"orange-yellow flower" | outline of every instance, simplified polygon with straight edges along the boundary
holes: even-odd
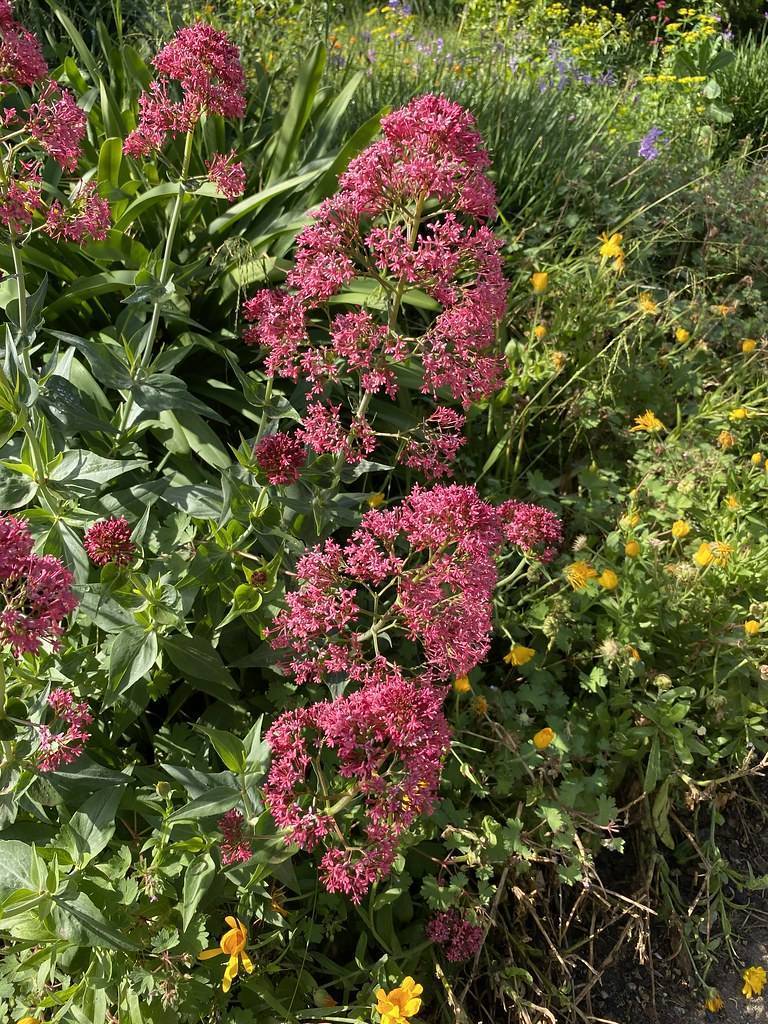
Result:
[[[690,532],[692,526],[684,520],[677,520],[672,525],[671,530],[672,536],[676,539],[684,539]]]
[[[554,741],[556,734],[551,728],[545,727],[536,733],[533,737],[532,742],[537,750],[544,750]]]
[[[550,360],[554,369],[558,372],[566,365],[567,359],[567,353],[558,350],[550,352]]]
[[[744,985],[742,991],[746,998],[750,998],[761,995],[766,983],[766,971],[760,966],[753,966],[745,969],[743,976]]]
[[[763,453],[758,451],[753,453],[750,458],[751,463],[759,468],[762,464],[763,460]]]
[[[597,571],[588,563],[582,560],[578,560],[565,567],[564,574],[567,580],[574,590],[582,590],[586,587],[590,580],[595,579],[598,575]]]
[[[635,426],[630,428],[631,433],[640,431],[651,433],[666,429],[664,424],[655,414],[652,410],[646,410],[646,412],[635,418]]]
[[[712,545],[712,554],[717,565],[724,566],[729,562],[733,549],[732,545],[730,545],[724,542],[714,542]]]
[[[713,311],[718,313],[724,317],[726,317],[732,313],[736,311],[736,306],[731,306],[724,304],[720,304],[712,307]]]
[[[708,996],[705,1002],[705,1009],[713,1013],[720,1012],[724,1007],[724,1002],[719,992],[713,989]]]
[[[617,274],[623,273],[625,262],[625,254],[622,247],[623,235],[620,233],[614,233],[609,236],[607,232],[603,232],[597,239],[602,243],[599,250],[602,264],[613,259],[613,268]]]
[[[730,494],[726,496],[725,501],[726,504],[729,509],[734,510],[740,507],[740,504],[738,500],[735,495]]]
[[[534,272],[531,277],[531,282],[532,288],[535,294],[541,294],[545,292],[548,286],[548,272]]]
[[[233,916],[226,916],[225,921],[231,928],[221,937],[219,947],[206,950],[199,954],[199,959],[204,960],[225,954],[229,958],[222,981],[222,989],[225,993],[230,990],[232,982],[238,975],[240,963],[249,975],[255,969],[245,950],[248,940],[248,933],[245,925]]]
[[[675,331],[675,337],[677,342],[683,344],[687,343],[690,339],[691,336],[689,331],[686,329],[681,327],[677,327]]]
[[[750,353],[754,351],[756,347],[757,343],[755,339],[748,338],[741,341],[741,351],[744,353]]]
[[[637,302],[638,306],[641,311],[650,315],[655,315],[659,309],[658,304],[653,299],[650,292],[644,292],[639,295]]]
[[[736,442],[736,438],[733,433],[727,430],[723,430],[718,434],[717,441],[718,444],[724,451],[734,446]]]
[[[376,1009],[381,1016],[381,1024],[401,1024],[418,1013],[422,1002],[420,998],[424,988],[415,982],[413,978],[407,976],[399,986],[387,993],[381,988],[376,991],[375,995],[377,1000]]]
[[[636,558],[640,553],[640,544],[634,539],[629,541],[625,544],[624,551],[625,555],[630,558]]]
[[[469,679],[465,674],[456,678],[453,683],[454,690],[458,693],[468,693],[471,689],[471,684]]]
[[[744,631],[749,636],[753,636],[759,633],[761,628],[761,623],[757,620],[753,619],[749,619],[744,622]]]
[[[536,650],[515,643],[503,660],[508,664],[517,667],[524,665],[530,661],[536,654]]]
[[[711,544],[707,542],[702,542],[693,556],[694,562],[700,567],[704,567],[710,564],[713,560],[714,556]]]
[[[739,421],[748,418],[751,414],[749,409],[745,407],[737,407],[729,412],[729,419],[733,421]]]
[[[487,699],[481,695],[479,695],[473,698],[471,707],[473,712],[479,716],[482,716],[488,714],[489,706]]]
[[[368,506],[372,508],[376,508],[382,504],[385,500],[385,495],[381,492],[376,492],[368,497],[367,502]]]
[[[37,1018],[30,1016],[25,1016],[15,1023],[18,1024],[42,1024],[42,1022]]]
[[[613,590],[617,588],[619,584],[619,577],[612,569],[604,569],[603,571],[597,579],[598,584],[608,590]]]
[[[545,337],[547,333],[547,328],[545,324],[539,324],[534,327],[534,334],[537,339],[541,340]]]

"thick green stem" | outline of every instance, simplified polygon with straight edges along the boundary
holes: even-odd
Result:
[[[194,127],[186,133],[184,153],[177,192],[172,210],[164,248],[159,279],[163,291],[168,283],[171,258],[176,234],[179,224],[184,192],[184,184],[188,176],[192,153],[194,133]],[[138,354],[137,364],[134,368],[134,375],[150,363],[159,324],[162,296],[154,303],[151,319]],[[118,437],[124,434],[133,405],[133,395],[129,394],[124,405],[120,423]]]
[[[18,311],[19,320],[20,338],[26,339],[28,335],[28,324],[26,294],[25,277],[22,256],[11,235],[10,247],[12,254],[17,287]]]
[[[267,380],[264,397],[264,407],[261,418],[256,437],[256,443],[260,440],[263,435],[268,423],[268,408],[272,397],[273,389],[273,377],[270,376]]]

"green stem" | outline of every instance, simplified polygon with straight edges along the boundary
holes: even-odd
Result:
[[[194,133],[194,127],[186,133],[183,159],[177,191],[172,210],[163,253],[159,281],[164,291],[169,279],[170,264],[175,238],[179,224],[184,192],[184,184],[188,176],[192,153]],[[135,373],[149,364],[159,324],[162,295],[154,304],[151,319],[138,354],[138,360],[133,372],[135,380]],[[124,433],[133,404],[133,394],[130,393],[123,408],[118,434],[118,438]]]
[[[28,335],[28,324],[26,294],[25,277],[23,263],[20,252],[11,235],[10,246],[12,254],[17,287],[18,308],[20,336],[21,339],[26,339]]]
[[[256,437],[256,443],[260,440],[266,429],[268,421],[268,409],[271,399],[273,391],[273,377],[270,376],[267,380],[264,397],[264,407],[261,418]]]

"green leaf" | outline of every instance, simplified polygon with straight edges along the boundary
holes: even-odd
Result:
[[[655,734],[652,741],[645,773],[644,788],[645,793],[649,794],[653,792],[661,775],[661,751],[659,738],[658,734]]]
[[[81,491],[87,491],[96,489],[129,471],[142,467],[146,464],[137,460],[115,460],[105,458],[87,450],[73,449],[65,452],[61,461],[50,473],[50,479],[58,483],[64,483]]]
[[[115,816],[125,788],[117,786],[111,786],[95,793],[87,799],[79,811],[75,812],[65,827],[66,836],[70,841],[70,849],[75,853],[75,860],[83,864],[99,854],[108,844],[115,830]]]
[[[60,933],[62,937],[80,946],[135,951],[138,947],[110,924],[101,911],[85,893],[80,893],[74,898],[65,895],[52,897],[59,910]]]
[[[228,732],[203,725],[197,725],[196,728],[208,736],[222,761],[231,771],[239,774],[245,771],[246,756],[244,744],[240,738]]]
[[[106,138],[99,150],[98,175],[99,181],[110,185],[113,189],[117,189],[119,185],[119,177],[122,160],[122,138],[116,137]]]
[[[317,43],[299,71],[299,75],[290,97],[281,126],[276,138],[267,185],[272,185],[286,172],[293,162],[304,129],[310,116],[326,62],[326,47],[321,43]]]
[[[186,931],[196,912],[201,899],[209,887],[216,873],[214,861],[208,853],[204,853],[193,860],[186,869],[183,886],[182,905],[182,920],[183,930]]]
[[[0,840],[0,899],[20,889],[28,889],[32,888],[31,875],[32,848],[24,843],[14,840]]]
[[[117,634],[111,648],[109,659],[109,684],[103,698],[102,707],[109,708],[137,681],[147,674],[156,662],[158,653],[158,640],[155,632],[148,632],[140,625],[132,625]]]
[[[202,680],[220,683],[233,690],[237,690],[237,685],[218,653],[209,641],[201,637],[165,637],[162,641],[162,648],[176,667],[193,686],[196,680]]]
[[[671,804],[669,792],[673,777],[668,775],[659,788],[652,805],[651,813],[653,824],[657,834],[663,843],[670,849],[674,849],[676,844],[670,830],[669,819],[669,812]]]
[[[308,171],[275,184],[233,205],[221,216],[211,221],[208,230],[211,236],[224,233],[229,230],[234,223],[258,209],[272,199],[282,194],[298,187],[316,178],[326,170],[325,162],[322,167]]]
[[[213,788],[201,796],[196,798],[172,813],[168,819],[169,822],[188,821],[194,821],[204,818],[222,815],[235,806],[241,799],[239,791],[234,788],[222,786]]]

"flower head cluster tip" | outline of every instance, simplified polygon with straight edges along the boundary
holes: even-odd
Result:
[[[126,519],[122,516],[109,518],[95,523],[86,530],[83,541],[85,550],[94,564],[101,567],[109,563],[123,566],[128,565],[134,560],[136,550],[135,545],[131,537],[131,529]]]
[[[458,910],[454,909],[436,914],[427,924],[426,933],[427,938],[443,947],[447,958],[450,962],[460,962],[473,958],[483,943],[484,933],[482,928],[463,917]]]
[[[93,720],[86,702],[76,703],[71,693],[62,689],[58,689],[51,692],[47,702],[55,714],[66,726],[65,730],[55,732],[47,725],[40,726],[38,731],[39,747],[37,766],[39,771],[45,773],[55,771],[64,765],[71,764],[80,757],[91,734],[89,728]]]

